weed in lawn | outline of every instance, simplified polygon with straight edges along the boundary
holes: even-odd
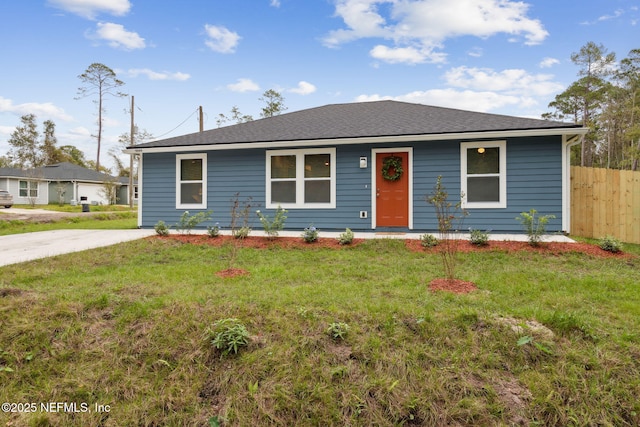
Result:
[[[211,344],[223,354],[221,355],[237,354],[240,349],[247,346],[249,342],[249,334],[245,326],[238,319],[232,318],[224,319],[215,322],[212,329],[208,333],[211,339]],[[256,392],[257,390],[257,381],[256,383]]]

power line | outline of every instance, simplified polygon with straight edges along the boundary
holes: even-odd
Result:
[[[184,124],[198,112],[198,109],[197,109],[193,111],[188,117],[175,127],[169,131],[165,133],[158,136],[155,136],[154,139],[158,139],[163,137],[171,133],[177,129]]]

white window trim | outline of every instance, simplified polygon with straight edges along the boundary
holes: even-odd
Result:
[[[22,179],[24,180],[19,180],[18,189],[18,197],[25,199],[37,199],[40,195],[39,186],[39,182],[34,180]],[[22,181],[27,183],[27,187],[26,188],[27,194],[26,196],[22,196],[21,197],[20,192],[22,189],[21,185]],[[34,189],[36,194],[35,196],[31,196],[32,189],[33,191]]]
[[[286,209],[336,209],[336,147],[332,148],[303,149],[287,150],[267,150],[266,153],[266,208],[275,209],[279,206]],[[330,203],[304,203],[304,185],[305,181],[304,174],[304,155],[330,154]],[[296,203],[271,203],[271,156],[296,156]]]
[[[507,190],[506,151],[506,141],[484,141],[482,142],[463,142],[460,144],[461,154],[461,180],[462,202],[462,208],[471,209],[507,208]],[[467,193],[467,149],[482,148],[499,148],[499,165],[500,171],[497,175],[499,178],[499,202],[468,202],[466,197]],[[496,174],[478,174],[473,177],[496,176]]]
[[[207,153],[195,153],[193,154],[180,154],[176,155],[176,209],[206,209],[207,205],[207,174],[208,170],[207,163]],[[185,159],[202,159],[202,180],[185,181],[181,181],[181,161]],[[181,183],[202,183],[202,203],[181,203]]]

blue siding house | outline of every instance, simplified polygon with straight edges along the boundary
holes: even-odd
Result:
[[[496,232],[521,232],[521,226],[514,217],[533,208],[542,214],[556,215],[546,228],[551,232],[569,232],[569,150],[586,131],[581,126],[559,122],[474,112],[393,101],[377,101],[323,106],[230,126],[132,146],[126,152],[140,155],[139,196],[139,227],[150,228],[161,220],[168,224],[176,224],[183,212],[213,211],[213,218],[202,227],[218,222],[223,229],[231,223],[231,202],[237,195],[241,203],[251,198],[252,211],[259,209],[270,217],[279,205],[288,210],[285,229],[301,230],[311,224],[323,230],[394,231],[432,232],[437,230],[435,211],[425,200],[440,175],[452,201],[461,195],[463,206],[469,213],[464,226]],[[261,227],[253,211],[250,217],[252,228]]]

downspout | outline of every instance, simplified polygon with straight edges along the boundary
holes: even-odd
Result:
[[[576,145],[580,144],[582,140],[578,135],[569,136],[563,135],[562,148],[562,201],[563,205],[562,216],[562,229],[565,234],[570,234],[571,230],[571,184],[570,180],[571,154],[571,148]]]

